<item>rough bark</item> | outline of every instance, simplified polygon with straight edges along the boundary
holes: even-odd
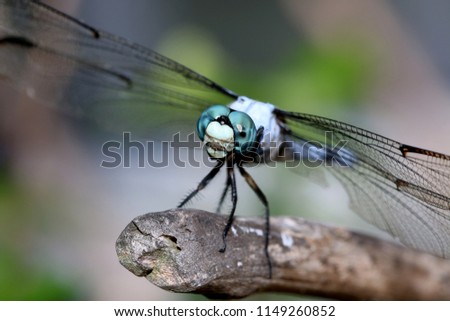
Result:
[[[389,242],[339,228],[334,228],[292,217],[278,217],[271,220],[270,254],[273,266],[273,277],[268,279],[268,266],[263,250],[263,219],[237,217],[228,236],[226,253],[217,251],[222,247],[222,233],[226,220],[225,216],[197,210],[179,209],[144,215],[136,218],[128,225],[117,240],[116,248],[120,263],[137,276],[145,276],[149,281],[168,291],[200,293],[217,298],[229,298],[244,297],[256,292],[283,292],[318,295],[329,298],[347,299],[408,300],[450,300],[450,261],[400,246]]]

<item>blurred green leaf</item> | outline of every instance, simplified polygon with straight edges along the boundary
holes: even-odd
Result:
[[[45,272],[35,266],[26,263],[19,256],[7,249],[0,247],[0,300],[75,300],[81,298],[75,286],[66,280],[62,280],[52,275],[51,272]]]

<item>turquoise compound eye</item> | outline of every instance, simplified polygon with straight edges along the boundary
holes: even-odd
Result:
[[[235,150],[241,154],[246,152],[249,147],[253,144],[256,138],[256,129],[255,125],[253,121],[249,115],[243,112],[236,111],[232,111],[228,116],[231,123],[233,127],[235,139]]]
[[[205,135],[207,126],[211,123],[210,122],[220,117],[221,116],[227,116],[229,115],[231,111],[228,107],[221,105],[213,105],[205,110],[201,115],[197,123],[197,132],[199,137],[203,142]]]

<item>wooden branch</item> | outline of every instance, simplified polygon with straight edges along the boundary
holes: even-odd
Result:
[[[405,300],[450,300],[450,261],[388,242],[338,228],[328,227],[296,217],[277,217],[271,219],[270,254],[273,266],[273,278],[268,280],[268,266],[263,250],[263,219],[237,217],[228,236],[226,253],[218,252],[222,245],[222,233],[227,217],[198,210],[179,209],[144,215],[136,218],[128,225],[117,240],[116,248],[120,263],[137,276],[145,276],[149,281],[168,291],[200,293],[217,298],[227,298],[244,297],[256,292],[271,291],[318,295],[330,298],[348,299]]]

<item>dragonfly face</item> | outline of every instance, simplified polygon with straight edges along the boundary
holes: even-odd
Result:
[[[197,124],[197,132],[200,138],[205,144],[210,157],[216,159],[224,159],[229,153],[234,152],[240,155],[246,154],[255,142],[256,136],[256,128],[254,123],[250,116],[243,112],[232,110],[226,106],[216,105],[210,107],[201,114]]]
[[[77,20],[37,2],[26,0],[0,0],[0,11],[5,18],[0,21],[0,76],[39,98],[59,106],[71,106],[81,113],[102,106],[107,114],[112,103],[125,106],[132,103],[153,115],[162,109],[173,111],[174,116],[196,115],[198,135],[205,142],[209,155],[218,163],[195,189],[179,206],[183,206],[210,182],[224,165],[227,171],[227,179],[218,208],[230,193],[233,206],[223,234],[224,246],[220,250],[225,251],[225,240],[232,223],[237,197],[234,169],[237,169],[265,206],[266,212],[265,254],[268,258],[269,226],[269,215],[267,199],[243,166],[245,162],[298,161],[300,167],[316,167],[320,165],[334,175],[348,192],[351,208],[369,222],[398,238],[405,244],[444,257],[450,258],[450,156],[405,144],[342,122],[307,114],[291,112],[239,95],[182,65],[149,49],[102,31],[97,30]],[[43,89],[43,83],[59,83],[66,80],[69,90],[57,93]],[[17,71],[25,68],[30,77],[24,80]]]

